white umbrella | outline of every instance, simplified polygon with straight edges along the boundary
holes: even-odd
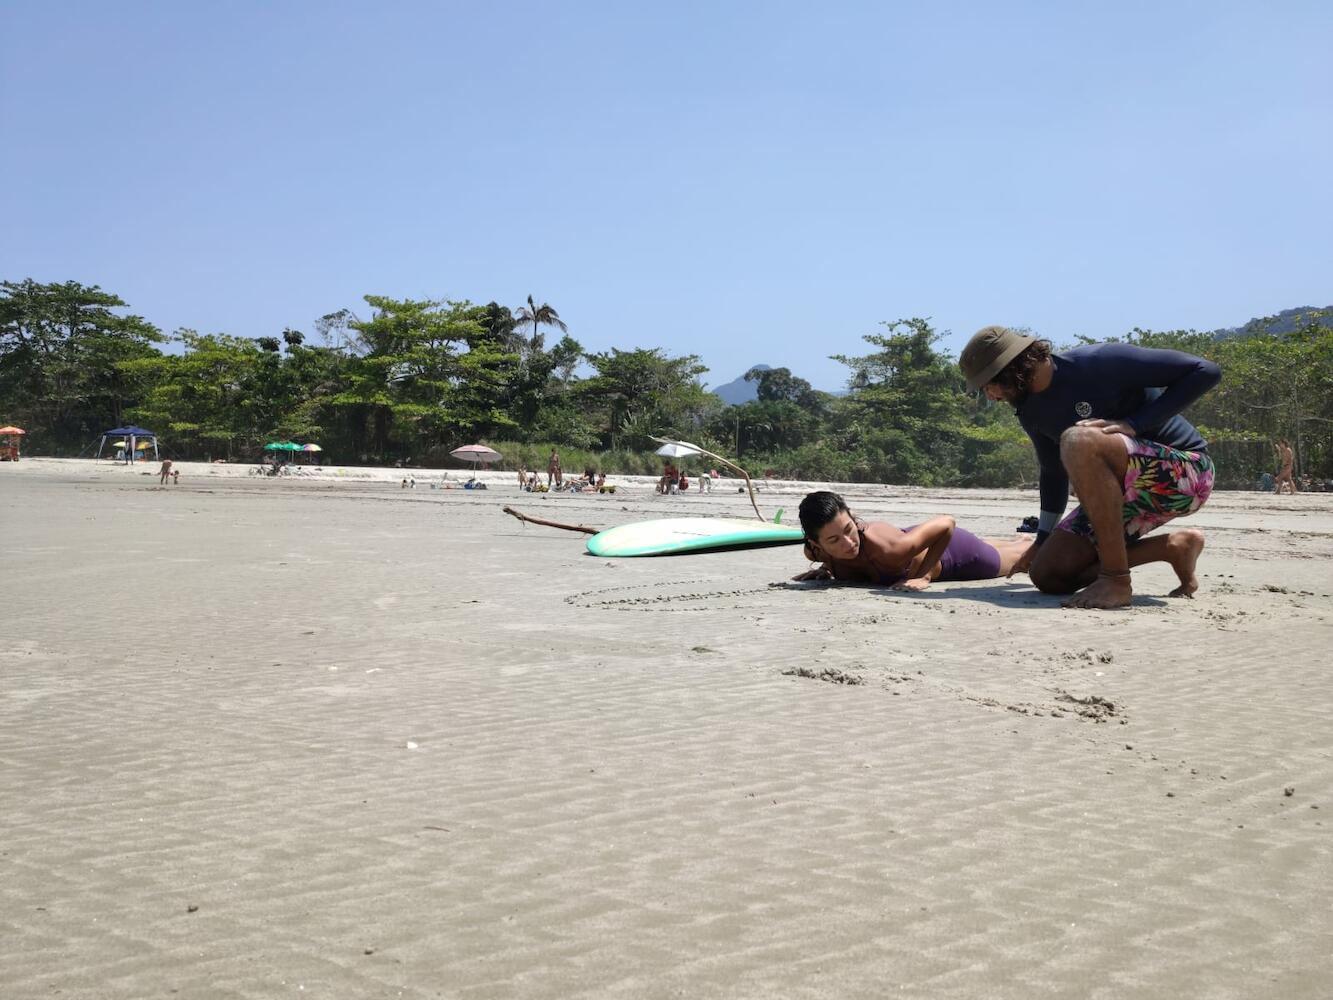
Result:
[[[655,453],[660,456],[672,458],[678,458],[701,454],[703,450],[699,447],[685,442],[668,442],[657,449]]]
[[[450,452],[451,456],[464,461],[471,461],[473,465],[473,475],[475,479],[476,463],[488,464],[499,460],[502,456],[495,450],[481,444],[474,444],[461,447]]]

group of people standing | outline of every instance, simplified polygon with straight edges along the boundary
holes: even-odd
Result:
[[[961,353],[960,368],[970,388],[1012,406],[1033,444],[1039,464],[1040,513],[1034,540],[984,540],[958,527],[951,516],[936,517],[906,530],[856,518],[836,493],[809,494],[799,507],[808,558],[823,563],[796,579],[827,578],[878,583],[919,591],[935,581],[986,579],[1026,572],[1035,586],[1045,593],[1072,595],[1065,606],[1116,609],[1132,602],[1131,568],[1154,562],[1168,562],[1180,581],[1171,596],[1192,596],[1198,586],[1194,568],[1205,543],[1202,533],[1191,529],[1143,537],[1168,521],[1194,513],[1208,500],[1215,471],[1204,440],[1180,412],[1217,384],[1222,374],[1215,363],[1186,353],[1120,344],[1086,345],[1055,354],[1050,343],[999,325],[978,330]],[[1080,503],[1065,515],[1071,486]]]

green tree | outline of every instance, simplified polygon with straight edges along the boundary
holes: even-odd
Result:
[[[44,284],[28,279],[21,282],[0,282],[0,394],[9,420],[22,421],[30,431],[30,443],[56,448],[85,445],[90,435],[118,423],[136,387],[117,364],[122,360],[155,355],[155,344],[163,339],[158,329],[139,316],[119,316],[113,311],[127,306],[118,296],[74,281]]]
[[[567,331],[567,325],[561,320],[557,311],[547,303],[536,304],[533,296],[529,293],[526,306],[521,306],[514,315],[515,323],[532,324],[532,335],[519,346],[524,365],[528,362],[530,355],[542,351],[544,344],[544,336],[540,331],[540,326],[547,326],[559,329],[562,333]]]
[[[955,481],[959,476],[965,420],[965,385],[953,359],[935,348],[940,336],[925,319],[915,318],[884,323],[887,333],[866,335],[863,339],[877,349],[865,356],[832,356],[850,368],[849,397],[835,411],[833,444],[856,458],[856,477],[888,482],[934,485]]]
[[[793,375],[787,367],[765,369],[754,368],[744,374],[745,381],[757,382],[757,399],[762,402],[790,402],[809,410],[817,410],[821,404],[819,395],[809,382]]]
[[[590,354],[586,358],[595,371],[593,376],[575,384],[575,397],[598,414],[603,446],[615,449],[620,447],[641,448],[650,445],[649,435],[684,435],[698,428],[706,417],[724,404],[699,384],[697,377],[708,370],[694,354],[672,359],[660,349],[640,349],[628,351],[612,348],[609,352]]]
[[[149,387],[139,404],[130,411],[133,419],[162,433],[173,453],[183,457],[223,456],[229,458],[248,457],[272,430],[291,400],[281,393],[277,373],[280,360],[254,340],[222,334],[203,335],[182,328],[172,338],[183,348],[180,354],[163,354],[122,362],[125,371],[140,376]]]

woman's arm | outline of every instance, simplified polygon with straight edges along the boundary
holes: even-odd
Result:
[[[918,553],[923,553],[918,567],[913,577],[895,585],[895,589],[919,591],[927,588],[953,535],[956,523],[952,516],[942,515],[927,521],[904,533],[904,541],[911,552],[911,557],[914,562]]]
[[[875,576],[855,561],[835,560],[830,557],[815,543],[807,539],[803,551],[806,558],[812,562],[820,561],[822,564],[793,577],[795,581],[832,579],[847,582],[875,582]]]

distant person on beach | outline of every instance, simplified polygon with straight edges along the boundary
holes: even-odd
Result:
[[[1219,382],[1222,373],[1216,363],[1181,352],[1110,343],[1080,346],[1055,355],[1049,343],[1004,327],[990,326],[977,332],[962,351],[959,363],[968,384],[992,400],[1010,403],[1035,447],[1040,469],[1040,516],[1036,539],[1008,573],[1026,572],[1042,592],[1074,595],[1065,606],[1084,608],[1119,608],[1132,603],[1131,566],[1168,561],[1181,582],[1171,596],[1192,596],[1198,585],[1194,571],[1205,540],[1199,531],[1185,530],[1144,539],[1144,535],[1168,521],[1197,511],[1211,494],[1215,471],[1203,437],[1179,413]],[[1072,482],[1080,503],[1062,520]]]
[[[177,485],[179,481],[179,470],[173,469],[171,474],[172,480],[173,485]]]
[[[658,494],[667,494],[673,491],[678,485],[680,474],[676,466],[668,459],[664,464],[663,474],[658,483],[657,490]]]
[[[1278,459],[1278,471],[1275,477],[1275,487],[1273,491],[1276,494],[1298,492],[1298,488],[1294,475],[1294,452],[1286,439],[1280,439],[1273,445]]]
[[[172,460],[168,459],[164,459],[159,472],[159,481],[160,485],[165,485],[172,473]]]
[[[799,507],[799,520],[806,539],[805,556],[823,565],[795,576],[795,580],[833,579],[842,581],[881,584],[900,590],[921,591],[933,583],[992,579],[1008,575],[1029,545],[1025,539],[985,540],[956,526],[953,516],[943,515],[904,530],[883,522],[868,522],[854,516],[840,495],[824,490],[806,495]]]
[[[562,484],[562,471],[559,456],[557,450],[553,448],[548,463],[548,488],[554,483],[557,488]]]

